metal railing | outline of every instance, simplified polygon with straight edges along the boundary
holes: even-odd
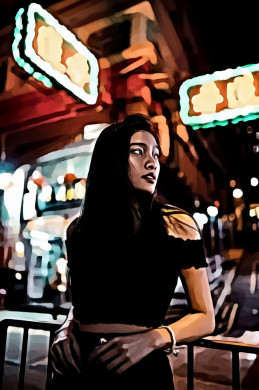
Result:
[[[49,355],[49,348],[53,341],[54,336],[54,332],[60,327],[60,324],[55,323],[32,321],[13,319],[5,319],[0,322],[0,390],[2,390],[3,386],[4,372],[5,360],[6,346],[8,327],[13,326],[11,327],[23,328],[22,344],[20,364],[18,383],[18,390],[24,390],[24,384],[26,365],[28,342],[29,330],[32,329],[47,331],[49,332],[48,353],[46,388],[48,388],[49,383],[51,375],[51,369]]]
[[[0,390],[2,390],[3,386],[5,359],[7,335],[8,327],[13,326],[11,327],[23,328],[22,346],[19,372],[18,385],[17,390],[24,390],[24,381],[25,377],[28,342],[29,330],[32,329],[47,331],[49,332],[48,353],[47,369],[46,388],[47,390],[51,376],[51,369],[49,357],[49,348],[53,341],[54,333],[61,325],[57,323],[35,321],[20,319],[3,319],[0,323]],[[203,338],[187,344],[187,390],[194,390],[194,348],[198,347],[225,350],[232,352],[232,390],[240,390],[240,378],[239,355],[240,352],[259,354],[259,346],[255,346],[247,344],[224,341],[212,340]]]
[[[232,390],[240,390],[240,368],[239,353],[242,352],[248,353],[259,354],[259,345],[255,346],[248,344],[241,343],[237,343],[225,341],[211,340],[204,338],[197,340],[192,342],[187,345],[187,390],[194,390],[194,347],[199,347],[229,351],[232,353]]]

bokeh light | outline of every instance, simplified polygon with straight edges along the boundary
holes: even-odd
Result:
[[[233,197],[237,199],[242,197],[243,195],[243,191],[241,189],[237,188],[233,190]]]
[[[217,207],[213,206],[209,206],[207,209],[207,213],[208,213],[210,217],[214,217],[218,215],[218,211]]]
[[[250,181],[252,187],[253,185],[254,187],[257,186],[259,181],[258,180],[256,177],[252,177]]]

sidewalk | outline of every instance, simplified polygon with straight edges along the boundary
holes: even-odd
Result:
[[[232,390],[232,359],[230,351],[219,350],[199,347],[195,347],[194,352],[194,390]],[[240,365],[240,376],[241,390],[254,390],[259,389],[259,362],[258,355],[247,353],[239,353]],[[187,348],[182,348],[177,358],[170,354],[170,361],[174,375],[175,389],[178,390],[186,390],[187,382]],[[259,345],[259,332],[253,332],[247,331],[240,338],[226,337],[222,335],[212,336],[208,337],[209,339],[227,341],[238,343],[244,343],[254,345]]]

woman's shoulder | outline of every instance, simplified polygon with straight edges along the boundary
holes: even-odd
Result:
[[[192,215],[185,210],[175,206],[168,204],[161,204],[160,207],[165,223],[166,221],[166,226],[168,234],[177,238],[181,238],[184,240],[190,239],[191,240],[196,240],[201,239],[201,237],[198,226]]]

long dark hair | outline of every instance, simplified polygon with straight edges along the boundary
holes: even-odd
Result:
[[[155,138],[159,148],[160,148],[159,138],[157,129],[149,117],[142,114],[133,114],[128,116],[123,120],[114,123],[103,130],[96,141],[91,161],[86,184],[86,193],[85,198],[82,204],[80,216],[77,221],[74,231],[77,235],[87,234],[92,236],[103,231],[107,234],[131,234],[136,226],[141,223],[141,215],[134,205],[133,199],[145,200],[141,203],[151,205],[154,200],[155,194],[145,194],[134,190],[128,175],[128,162],[130,146],[130,140],[133,134],[141,130],[151,133]]]

